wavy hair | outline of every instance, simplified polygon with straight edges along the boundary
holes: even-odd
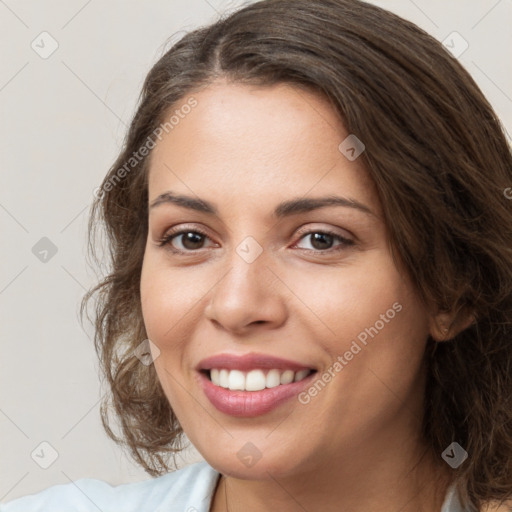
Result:
[[[133,352],[147,336],[142,318],[139,287],[147,230],[147,176],[151,151],[142,152],[172,109],[186,103],[188,97],[220,77],[235,83],[264,86],[285,83],[315,91],[328,99],[349,131],[365,142],[364,163],[377,188],[390,234],[389,244],[425,302],[441,311],[458,312],[455,321],[471,312],[476,322],[444,343],[429,338],[425,355],[428,367],[423,426],[424,439],[436,458],[455,440],[470,454],[467,460],[452,473],[463,502],[479,508],[491,500],[503,501],[512,497],[512,201],[512,155],[498,117],[470,75],[439,42],[412,23],[378,7],[356,0],[265,0],[250,4],[208,25],[189,32],[164,53],[146,77],[137,108],[119,156],[105,178],[92,205],[89,227],[89,247],[98,265],[106,265],[105,276],[82,300],[82,315],[94,297],[95,346],[109,390],[101,409],[103,424],[112,439],[127,446],[134,459],[153,476],[170,470],[169,457],[183,449],[183,432],[159,382],[153,365],[142,365]],[[107,251],[100,255],[99,229],[106,237]],[[112,420],[117,420],[120,434],[112,432]]]

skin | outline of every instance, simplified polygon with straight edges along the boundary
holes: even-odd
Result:
[[[447,464],[426,454],[421,432],[425,375],[423,355],[428,335],[440,340],[439,324],[449,323],[448,317],[428,311],[405,274],[396,267],[389,251],[387,230],[377,192],[364,167],[362,156],[351,162],[337,148],[349,134],[332,108],[321,96],[287,85],[256,87],[217,81],[193,95],[199,104],[153,148],[149,176],[149,204],[161,194],[170,191],[208,200],[218,207],[219,217],[166,203],[149,209],[149,230],[140,284],[144,320],[149,337],[161,352],[154,362],[160,382],[187,436],[212,467],[221,473],[211,511],[313,511],[440,511],[447,485]],[[206,398],[198,382],[195,366],[204,358],[219,353],[262,353],[295,360],[317,369],[320,377],[367,327],[373,326],[397,302],[403,307],[307,405],[293,399],[267,414],[253,418],[235,418],[219,412]],[[373,215],[345,206],[330,206],[278,220],[271,215],[278,202],[300,197],[319,197],[331,194],[348,197],[368,206]],[[207,234],[194,246],[179,234],[164,247],[158,241],[174,226],[203,229]],[[235,248],[249,235],[256,240],[264,251],[250,264],[238,255]],[[256,446],[262,457],[253,467],[245,467],[236,454],[248,441]],[[314,244],[311,234],[328,229],[354,242],[347,246],[335,237],[326,249]],[[189,253],[174,254],[171,246]]]

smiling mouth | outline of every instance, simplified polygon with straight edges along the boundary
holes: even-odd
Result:
[[[214,385],[233,391],[260,391],[264,389],[268,389],[301,381],[317,371],[313,369],[303,369],[298,371],[274,369],[255,369],[248,371],[244,371],[233,369],[214,368],[207,370],[200,370]]]

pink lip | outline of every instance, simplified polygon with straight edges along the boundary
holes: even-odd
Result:
[[[294,361],[276,357],[263,354],[254,353],[239,355],[225,353],[209,357],[201,361],[196,368],[198,370],[208,370],[212,368],[225,369],[237,369],[241,371],[249,371],[253,369],[273,369],[299,371],[305,369],[315,369],[311,367]]]
[[[209,400],[220,412],[237,417],[255,417],[269,412],[276,408],[283,403],[298,395],[303,389],[310,385],[312,379],[316,373],[315,371],[300,381],[265,389],[258,391],[233,391],[214,385],[204,373],[199,372],[198,374],[201,386],[206,396]]]
[[[224,353],[203,359],[197,366],[199,381],[204,393],[215,408],[226,414],[237,417],[255,417],[269,412],[288,400],[296,396],[306,387],[310,384],[314,372],[303,380],[258,391],[232,391],[216,385],[212,383],[203,370],[209,370],[213,368],[230,370],[235,369],[246,372],[255,369],[266,369],[291,370],[295,372],[306,369],[315,369],[309,366],[294,361],[258,353],[239,355]]]

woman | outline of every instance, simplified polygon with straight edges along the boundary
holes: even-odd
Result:
[[[81,480],[13,501],[0,510],[40,510],[337,511],[471,511],[499,505],[512,497],[512,211],[505,191],[512,183],[512,156],[495,114],[470,76],[439,43],[411,23],[377,7],[354,0],[267,0],[250,5],[210,26],[189,33],[170,49],[150,71],[122,152],[97,192],[91,219],[91,242],[99,222],[105,225],[112,258],[110,274],[86,298],[96,297],[96,347],[112,392],[101,413],[110,437],[127,445],[133,456],[156,479],[112,488],[98,480]],[[206,461],[170,473],[169,455],[179,452],[184,431]],[[109,411],[114,410],[122,428],[118,435],[109,428]]]

